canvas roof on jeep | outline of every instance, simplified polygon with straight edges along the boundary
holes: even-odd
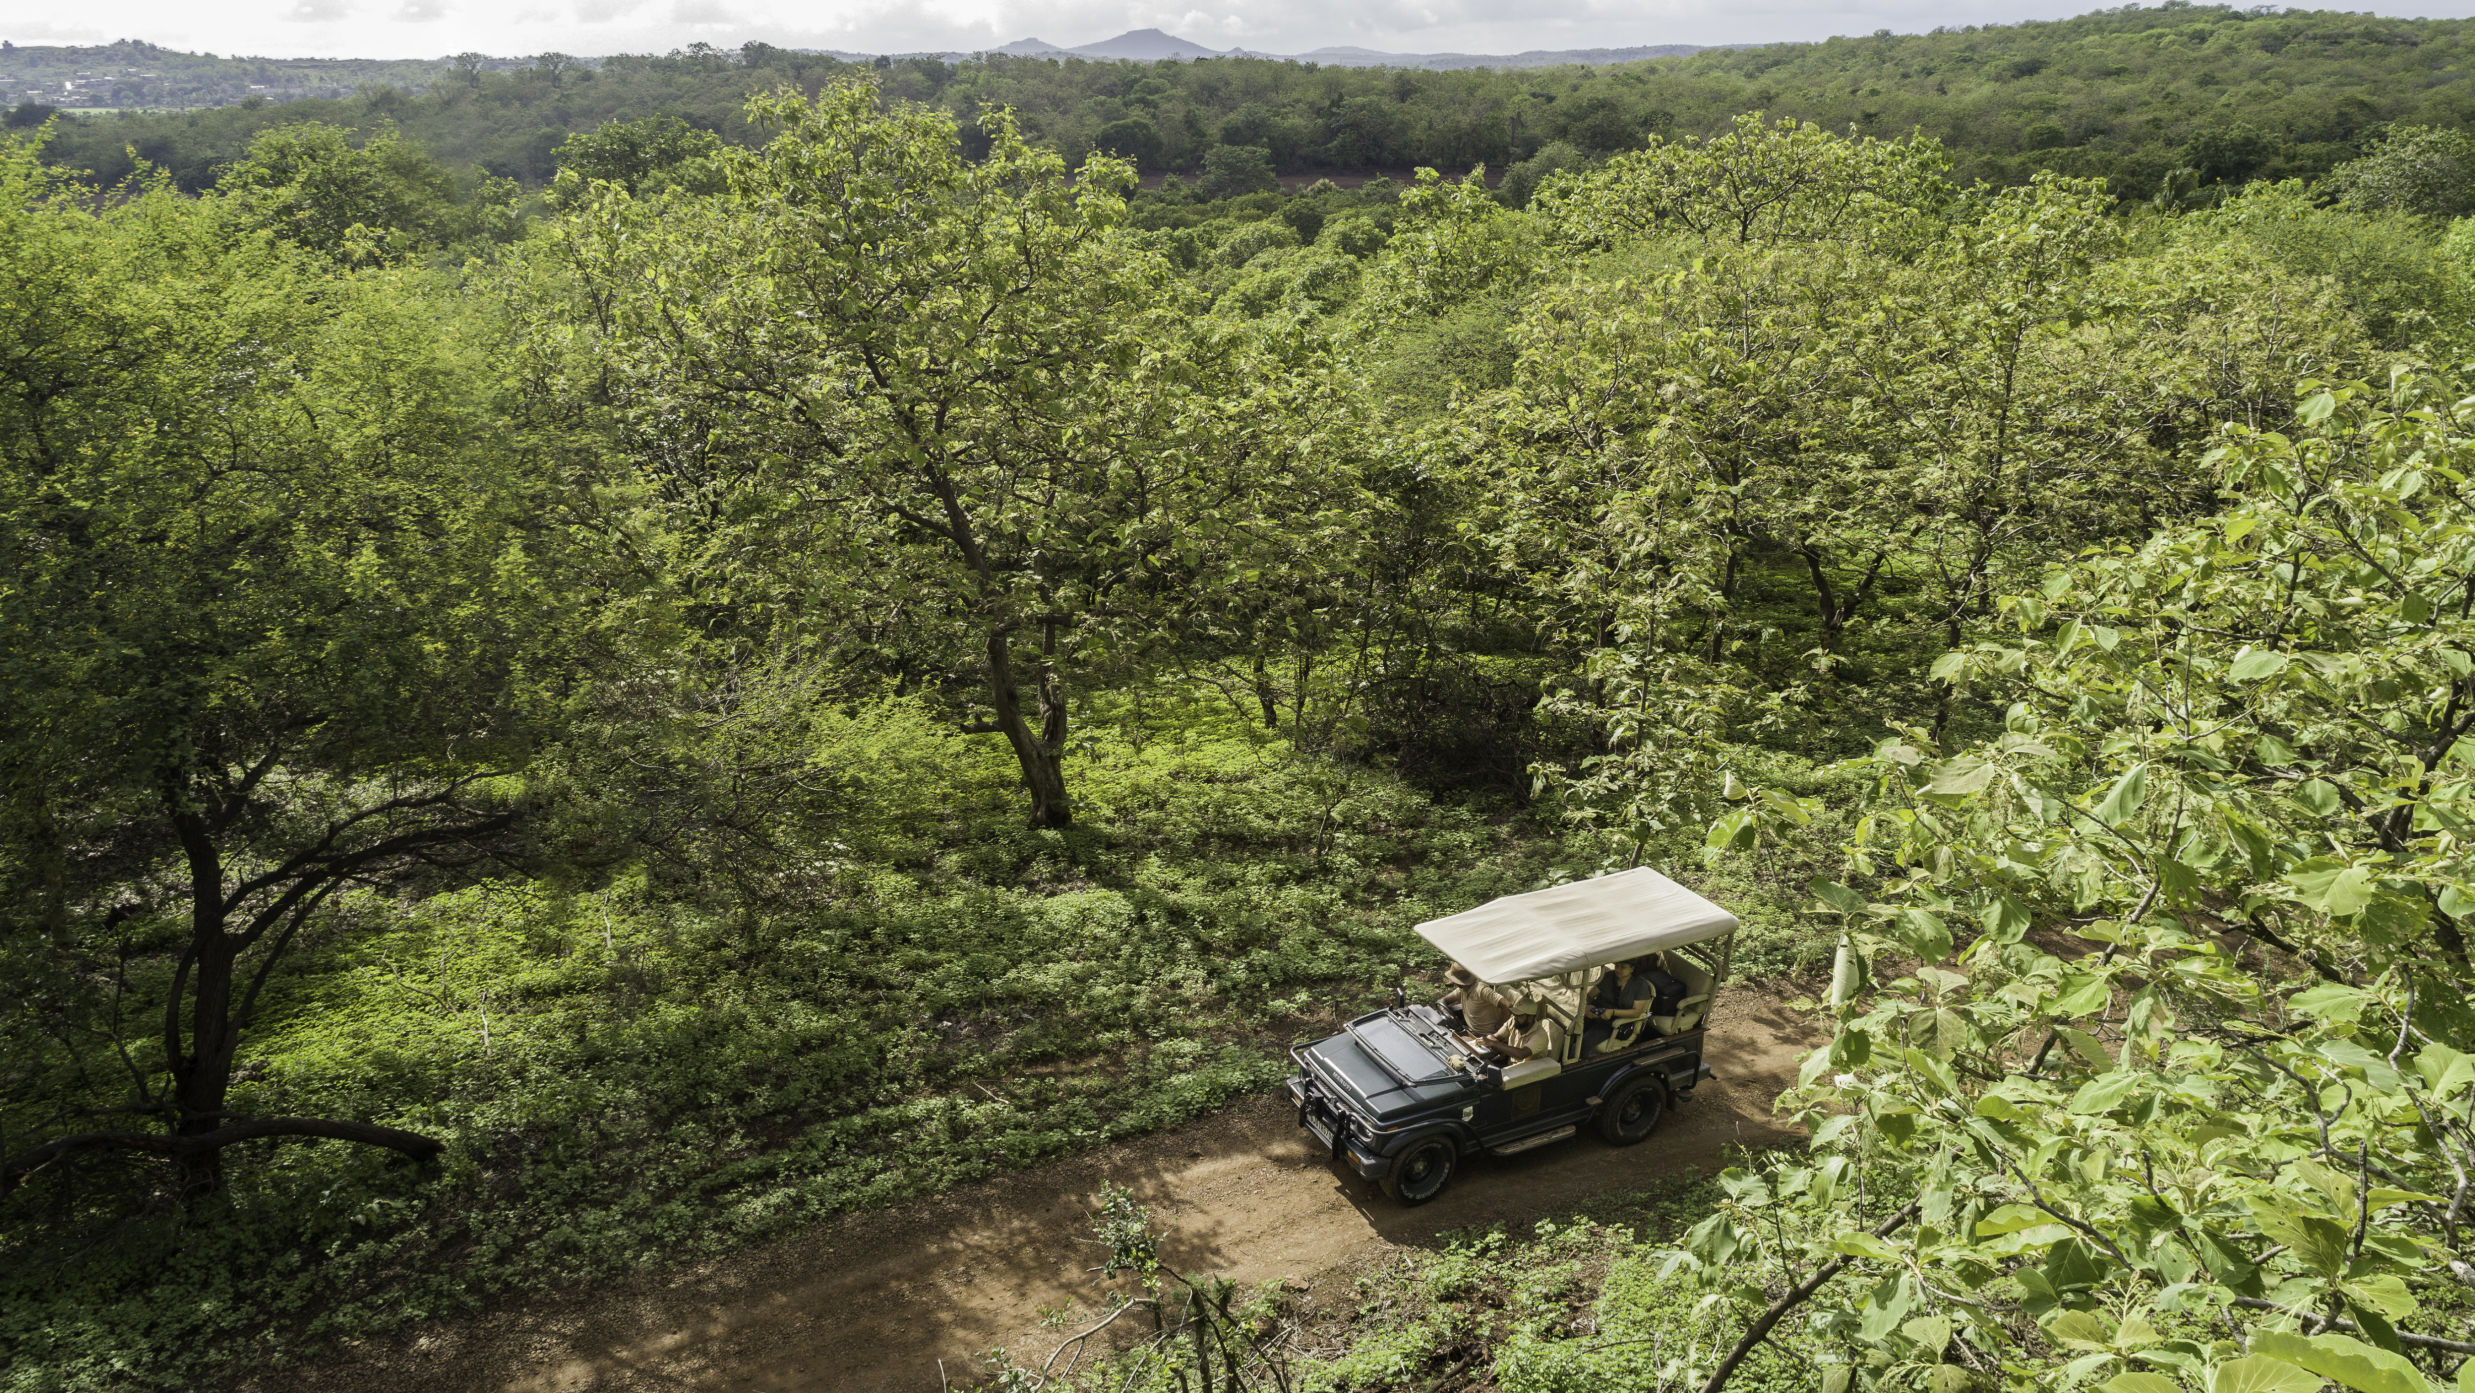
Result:
[[[1644,867],[1494,900],[1473,909],[1417,925],[1419,936],[1484,981],[1496,983],[1524,982],[1734,933],[1740,923],[1731,912],[1650,868]]]

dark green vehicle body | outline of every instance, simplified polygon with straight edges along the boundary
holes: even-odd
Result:
[[[1545,1077],[1505,1084],[1505,1069],[1470,1057],[1437,1006],[1393,1006],[1350,1020],[1339,1035],[1291,1051],[1298,1070],[1287,1083],[1300,1122],[1328,1152],[1407,1204],[1433,1198],[1463,1159],[1482,1153],[1506,1155],[1549,1144],[1594,1124],[1608,1140],[1622,1145],[1645,1137],[1670,1103],[1687,1095],[1708,1072],[1703,1060],[1704,1029],[1644,1038],[1619,1052],[1580,1057]]]

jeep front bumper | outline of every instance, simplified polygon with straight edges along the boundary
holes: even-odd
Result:
[[[1313,1090],[1304,1076],[1293,1076],[1288,1082],[1288,1089],[1297,1112],[1299,1125],[1307,1130],[1334,1160],[1346,1160],[1363,1178],[1378,1181],[1391,1170],[1391,1158],[1367,1154],[1351,1135],[1351,1123]]]

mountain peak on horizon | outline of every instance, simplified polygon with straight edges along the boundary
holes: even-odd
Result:
[[[1158,61],[1222,56],[1222,52],[1153,27],[1128,31],[1112,38],[1090,44],[1074,46],[1067,51],[1083,57],[1140,61]]]

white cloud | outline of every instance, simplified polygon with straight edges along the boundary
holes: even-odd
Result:
[[[305,23],[328,24],[347,18],[354,12],[349,0],[296,0],[295,4],[283,13],[282,18],[288,23]]]
[[[744,25],[744,20],[716,0],[677,0],[671,15],[671,21],[676,24],[704,27]]]
[[[429,23],[442,20],[450,13],[450,7],[442,0],[405,0],[393,17],[400,22]]]
[[[610,22],[634,12],[639,6],[640,0],[583,0],[576,6],[575,13],[577,21],[588,24],[601,24]]]

